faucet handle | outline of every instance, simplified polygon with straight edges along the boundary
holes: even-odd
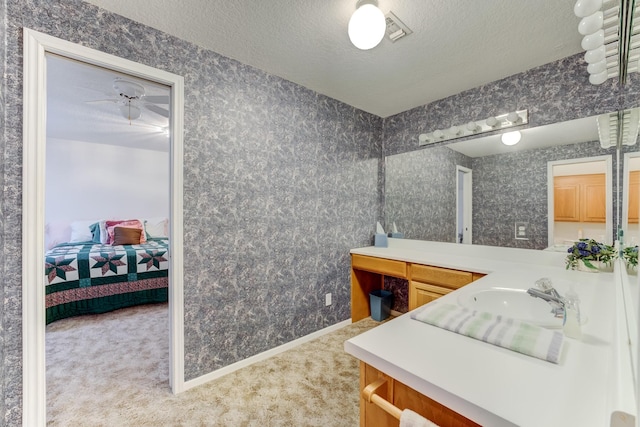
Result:
[[[535,281],[535,284],[537,288],[547,293],[553,289],[554,289],[552,283],[551,279],[547,278],[546,276]]]

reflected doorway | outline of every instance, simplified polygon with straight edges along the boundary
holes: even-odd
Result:
[[[564,251],[577,240],[583,238],[589,238],[608,244],[613,244],[612,211],[612,156],[600,156],[590,158],[576,159],[548,162],[548,207],[549,247]]]
[[[467,244],[472,244],[472,170],[456,164],[456,187],[457,191],[456,200],[457,233],[456,238],[456,243]]]

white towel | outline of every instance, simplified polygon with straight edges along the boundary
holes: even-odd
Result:
[[[399,427],[438,427],[438,426],[415,412],[409,409],[404,409],[401,414]]]
[[[492,344],[554,363],[558,363],[563,345],[563,337],[562,333],[545,329],[541,327],[490,313],[473,311],[450,304],[434,303],[425,306],[410,315],[413,319]]]

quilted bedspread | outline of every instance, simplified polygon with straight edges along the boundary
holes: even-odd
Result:
[[[45,290],[46,320],[47,324],[63,318],[85,314],[101,313],[140,304],[163,302],[168,301],[168,261],[169,243],[167,239],[150,239],[147,243],[136,245],[128,245],[112,246],[90,242],[61,244],[48,251],[45,255]]]

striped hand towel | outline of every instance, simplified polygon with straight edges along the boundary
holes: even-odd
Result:
[[[486,312],[473,311],[450,304],[434,303],[425,306],[411,314],[411,318],[426,323],[476,339],[554,363],[558,363],[563,345],[563,336],[561,332],[548,330],[538,326]]]

